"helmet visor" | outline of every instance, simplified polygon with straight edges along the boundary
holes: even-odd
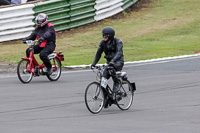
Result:
[[[37,21],[41,21],[45,20],[45,16],[43,15],[38,15],[36,19]]]
[[[102,34],[102,37],[105,38],[109,38],[109,35],[107,34]]]

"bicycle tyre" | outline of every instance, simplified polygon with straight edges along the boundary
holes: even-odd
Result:
[[[47,78],[51,81],[56,81],[60,78],[61,74],[61,64],[60,60],[56,57],[55,58],[55,63],[56,63],[55,65],[52,58],[50,61],[52,65],[53,68],[56,64],[57,68],[56,71],[52,71],[54,72],[50,75],[47,74],[47,76],[46,74]]]
[[[99,83],[97,82],[93,82],[91,83],[87,86],[87,87],[85,91],[85,103],[87,108],[91,113],[95,114],[99,113],[102,109],[104,105],[104,94],[102,89]]]
[[[122,85],[121,85],[119,94],[115,95],[116,103],[119,109],[123,110],[127,110],[131,107],[133,100],[134,92],[132,86],[128,80],[124,80],[126,81],[122,81]]]
[[[23,83],[29,83],[32,79],[33,75],[32,71],[31,73],[27,71],[28,65],[30,64],[29,60],[23,59],[18,63],[17,69],[17,73],[19,80]]]

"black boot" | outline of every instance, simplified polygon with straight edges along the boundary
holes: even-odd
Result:
[[[104,95],[105,100],[104,101],[104,108],[108,108],[110,106],[109,102],[110,104],[110,100],[108,95],[106,89],[102,87],[102,88]]]
[[[119,82],[114,82],[113,89],[113,97],[112,95],[114,101],[116,96],[114,95],[118,95],[117,94],[120,90],[121,85],[120,84]]]
[[[47,68],[47,74],[50,75],[53,73],[53,68],[51,67],[52,68]]]
[[[109,106],[109,99],[107,95],[105,98],[104,108],[108,108]]]
[[[116,93],[120,90],[120,86],[121,87],[119,82],[114,82],[113,88],[113,92]]]

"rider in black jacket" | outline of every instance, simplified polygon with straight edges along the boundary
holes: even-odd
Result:
[[[115,71],[121,71],[124,65],[123,47],[123,45],[122,41],[118,38],[114,38],[115,34],[115,32],[113,28],[109,27],[105,27],[102,32],[103,34],[103,38],[105,38],[101,41],[99,46],[95,57],[92,65],[91,66],[92,70],[93,69],[100,59],[103,52],[105,53],[104,59],[105,57],[107,61],[107,64],[109,64],[109,66],[113,66],[114,67],[114,71],[113,72],[114,76],[112,76],[114,83],[113,88],[113,92],[116,93],[119,91],[120,87],[119,81],[118,80],[115,75],[116,74]],[[107,80],[110,78],[110,75],[108,71],[108,68],[105,68],[103,72],[103,76],[102,80],[105,84],[101,84],[102,87],[106,88],[107,84]]]
[[[29,36],[25,39],[23,41],[25,44],[26,40],[35,40],[37,37],[39,44],[34,46],[34,54],[36,54],[40,53],[40,57],[41,59],[44,63],[47,69],[47,74],[51,75],[53,71],[53,69],[51,65],[49,58],[48,60],[48,55],[52,53],[55,50],[56,44],[55,45],[56,39],[56,35],[54,27],[54,25],[50,23],[48,23],[48,16],[46,14],[42,13],[41,13],[36,17],[37,25],[34,32]],[[26,54],[28,58],[30,53],[29,48],[28,47],[28,49],[26,50]]]

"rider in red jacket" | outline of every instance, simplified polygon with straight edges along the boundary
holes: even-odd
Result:
[[[54,25],[50,23],[48,23],[48,16],[46,14],[42,13],[41,13],[36,17],[37,25],[35,29],[30,36],[23,40],[24,44],[26,40],[35,40],[37,37],[39,44],[34,46],[34,54],[39,54],[40,52],[40,58],[44,63],[47,69],[47,74],[51,75],[53,71],[53,69],[52,67],[49,59],[48,56],[50,54],[55,50],[56,44],[55,45],[56,40],[56,36],[55,32]],[[28,58],[30,53],[29,48],[28,47],[28,49],[26,50],[26,54]]]

